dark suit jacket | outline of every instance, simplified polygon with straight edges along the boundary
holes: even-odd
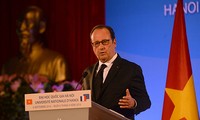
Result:
[[[92,99],[95,103],[96,102],[109,109],[111,109],[115,111],[120,113],[128,118],[134,119],[134,114],[138,114],[143,111],[149,108],[150,108],[151,104],[149,97],[147,93],[141,67],[138,65],[134,63],[128,61],[122,58],[118,55],[118,56],[114,62],[107,76],[103,85],[102,91],[99,99],[96,99],[93,94],[94,94],[93,91],[92,92]],[[126,89],[128,88],[130,92],[132,97],[137,101],[137,107],[134,109],[120,109],[118,103],[121,98],[126,95]],[[93,90],[93,84],[93,80],[96,70],[98,66],[98,61],[97,63],[89,67],[84,71],[88,73],[88,74],[83,80],[83,89],[85,90]]]

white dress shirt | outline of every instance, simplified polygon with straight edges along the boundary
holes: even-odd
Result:
[[[103,63],[100,61],[99,60],[99,65],[97,71],[98,72],[102,64],[108,65],[107,66],[104,70],[103,75],[103,83],[104,83],[109,71],[113,64],[113,62],[117,57],[117,52],[112,58],[112,59],[104,63]]]

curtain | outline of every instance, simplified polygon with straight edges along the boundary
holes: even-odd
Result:
[[[16,21],[20,13],[26,8],[31,5],[35,5],[43,9],[45,14],[47,18],[47,30],[45,35],[46,39],[45,40],[47,47],[60,53],[63,54],[69,65],[69,68],[72,80],[79,80],[84,69],[88,66],[96,62],[96,58],[92,50],[92,47],[90,43],[90,31],[95,25],[100,24],[105,24],[105,0],[0,0],[0,27],[1,31],[0,34],[1,38],[0,43],[0,69],[4,63],[10,58],[17,54],[19,50],[18,39],[16,33]]]

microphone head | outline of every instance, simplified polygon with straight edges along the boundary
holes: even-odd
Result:
[[[88,72],[84,72],[82,75],[82,78],[85,78],[88,74]]]

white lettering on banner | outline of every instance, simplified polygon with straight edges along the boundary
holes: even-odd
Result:
[[[199,2],[197,1],[190,1],[192,2],[184,3],[184,7],[183,10],[184,8],[184,13],[187,14],[192,14],[199,13]],[[170,16],[175,14],[177,4],[176,6],[176,3],[173,4],[165,5],[164,6],[164,16],[170,15]]]

